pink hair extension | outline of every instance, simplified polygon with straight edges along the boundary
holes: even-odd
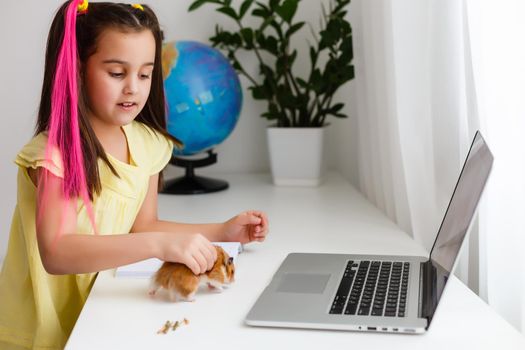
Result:
[[[76,39],[76,25],[77,9],[82,0],[72,0],[68,6],[65,13],[63,41],[58,55],[51,99],[51,111],[46,152],[46,160],[49,164],[53,164],[53,150],[57,148],[61,156],[63,172],[63,196],[66,201],[81,197],[86,207],[93,229],[97,233],[93,209],[88,193],[81,143],[78,115],[78,92],[77,73],[78,57]],[[59,233],[63,232],[63,225],[61,223]],[[44,190],[43,198],[47,197]],[[42,204],[46,202],[44,198]]]

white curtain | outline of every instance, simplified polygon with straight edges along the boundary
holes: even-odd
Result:
[[[353,11],[357,12],[354,27],[359,139],[358,143],[360,186],[366,196],[430,251],[435,236],[475,132],[480,128],[496,158],[494,170],[483,198],[479,213],[461,255],[457,275],[518,329],[522,328],[525,303],[522,285],[525,278],[523,256],[525,225],[520,218],[525,212],[524,132],[525,109],[519,95],[525,95],[523,47],[525,43],[525,31],[519,14],[520,0],[495,2],[472,0],[361,0],[353,2]],[[511,57],[516,46],[522,46],[520,57]],[[495,15],[503,21],[499,26],[493,24]],[[515,20],[509,22],[507,16],[511,12]],[[487,51],[494,53],[486,62]],[[504,266],[502,275],[495,271]],[[506,79],[501,78],[502,66]]]
[[[521,0],[501,0],[497,2],[491,2],[487,0],[467,0],[467,13],[471,38],[472,58],[476,93],[478,97],[479,115],[485,126],[489,143],[495,156],[495,162],[485,201],[480,213],[480,271],[487,278],[481,281],[480,290],[484,298],[510,322],[525,333],[525,153],[525,20],[525,2]]]

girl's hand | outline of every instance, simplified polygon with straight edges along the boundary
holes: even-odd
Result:
[[[182,263],[191,269],[194,274],[198,275],[210,270],[213,266],[217,258],[217,254],[216,250],[209,240],[199,233],[176,233],[162,232],[158,242],[159,260]]]
[[[225,236],[225,240],[239,242],[243,244],[255,241],[262,242],[264,241],[268,232],[268,220],[266,214],[260,211],[246,211],[232,218],[224,223]]]

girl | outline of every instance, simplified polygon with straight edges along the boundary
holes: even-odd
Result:
[[[258,211],[244,212],[223,223],[213,224],[185,224],[157,220],[157,196],[160,172],[170,159],[173,145],[181,144],[165,131],[165,111],[161,59],[161,34],[157,18],[148,6],[105,3],[89,3],[79,0],[71,0],[63,4],[56,14],[50,30],[47,47],[44,79],[35,137],[21,150],[15,161],[19,165],[18,180],[18,199],[13,218],[7,255],[0,276],[0,349],[56,349],[63,348],[87,297],[97,272],[153,257],[185,264],[197,275],[211,268],[216,258],[216,253],[210,241],[238,241],[245,243],[264,240],[268,231],[268,222],[265,213]]]

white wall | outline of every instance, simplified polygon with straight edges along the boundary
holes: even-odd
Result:
[[[43,74],[45,44],[49,27],[56,9],[62,4],[62,0],[3,0],[0,15],[0,104],[3,110],[2,118],[3,125],[0,129],[0,262],[3,258],[7,247],[11,218],[16,202],[16,167],[12,161],[19,150],[31,137],[36,117]],[[244,104],[241,117],[232,135],[218,148],[219,162],[207,169],[203,169],[198,173],[257,172],[269,170],[265,128],[268,122],[258,116],[264,111],[264,103],[254,102],[246,89],[247,80],[241,79],[244,89]],[[195,12],[187,13],[191,0],[166,1],[158,0],[143,1],[150,5],[157,14],[167,40],[195,40],[206,42],[213,32],[216,23],[228,28],[232,23],[224,16],[218,16],[210,6],[202,8]],[[357,184],[356,132],[354,84],[353,81],[338,93],[342,102],[348,102],[345,112],[352,117],[345,120],[330,120],[332,125],[329,131],[328,162],[329,167],[340,170],[352,183]],[[319,24],[321,0],[303,0],[297,16],[311,22],[316,29]],[[303,40],[298,40],[299,49],[305,49],[306,37],[312,41],[309,30],[305,27],[302,31]],[[302,50],[298,63],[304,67],[308,63],[306,51]],[[168,169],[168,176],[183,174],[181,169]],[[355,31],[357,22],[351,12],[350,18]],[[246,66],[255,72],[256,67],[254,61]],[[240,0],[233,1],[240,5]]]

